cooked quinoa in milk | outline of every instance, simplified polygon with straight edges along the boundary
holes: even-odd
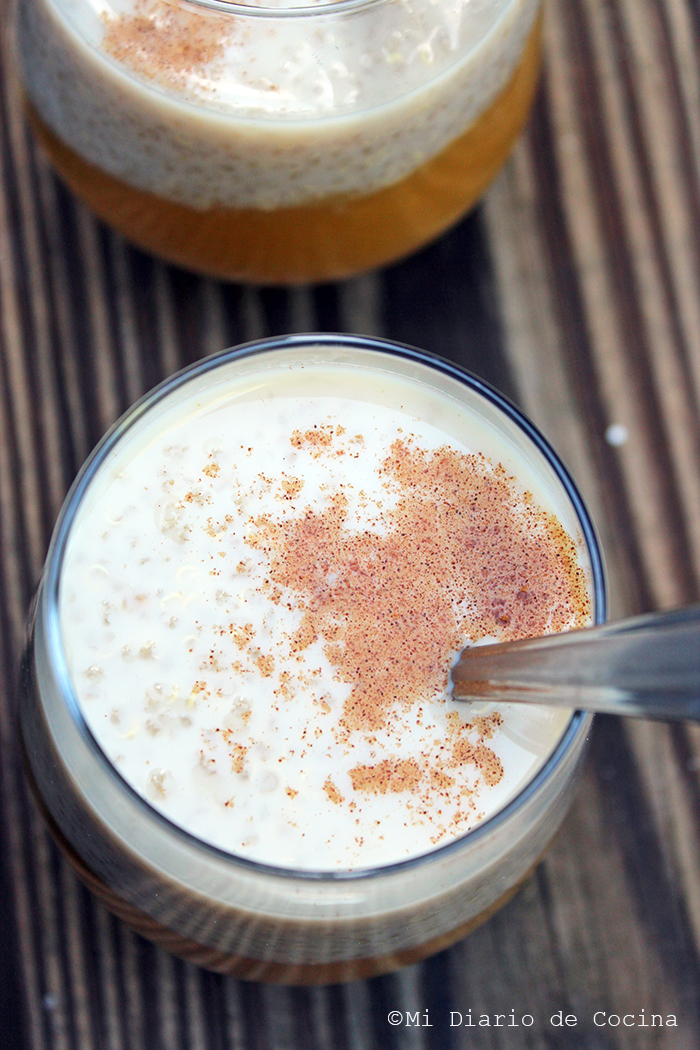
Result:
[[[478,711],[447,696],[450,666],[463,645],[578,627],[590,620],[589,598],[575,543],[556,518],[505,466],[409,413],[352,397],[306,396],[281,381],[272,396],[239,398],[220,385],[210,400],[200,394],[116,446],[94,479],[71,534],[62,572],[60,613],[63,641],[79,706],[102,749],[128,783],[175,824],[230,853],[286,868],[324,870],[374,867],[424,853],[461,835],[500,807],[531,778],[561,737],[569,715],[543,708],[491,707]]]

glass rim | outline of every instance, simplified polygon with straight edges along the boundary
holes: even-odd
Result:
[[[590,561],[594,625],[605,622],[607,610],[606,584],[602,553],[590,515],[572,477],[546,438],[506,396],[466,369],[438,355],[397,341],[375,337],[328,333],[303,333],[251,341],[213,354],[178,371],[145,393],[109,428],[85,460],[65,498],[55,526],[46,559],[39,598],[33,616],[43,611],[49,660],[59,688],[59,692],[83,740],[108,776],[146,815],[185,844],[221,862],[273,877],[310,882],[344,882],[388,876],[434,862],[479,841],[513,817],[541,788],[563,760],[590,715],[575,710],[563,734],[537,773],[503,807],[462,835],[432,850],[392,863],[363,868],[319,870],[279,867],[238,855],[197,837],[160,812],[124,778],[107,756],[88,725],[76,695],[64,653],[59,616],[59,595],[62,566],[72,526],[84,495],[110,452],[143,416],[187,383],[230,363],[273,351],[313,345],[368,350],[413,362],[453,378],[497,408],[522,431],[553,470],[574,511]]]
[[[282,8],[253,5],[248,5],[237,0],[183,0],[184,4],[220,13],[229,14],[244,18],[251,16],[269,18],[303,18],[317,15],[326,16],[387,5],[395,0],[326,0],[322,3],[291,6]]]
[[[318,4],[300,4],[288,7],[271,7],[245,4],[237,0],[180,0],[183,4],[219,13],[235,15],[242,18],[253,17],[273,19],[280,18],[303,18],[339,15],[348,12],[385,6],[397,0],[326,0]],[[502,11],[517,0],[502,0],[496,9],[496,18]]]

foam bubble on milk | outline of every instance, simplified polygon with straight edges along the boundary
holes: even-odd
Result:
[[[499,466],[406,412],[342,398],[295,395],[234,403],[222,396],[160,429],[156,425],[112,455],[93,482],[70,541],[62,574],[60,622],[74,686],[84,716],[105,753],[135,790],[182,828],[226,851],[278,866],[320,870],[374,867],[430,851],[458,836],[501,807],[534,773],[558,741],[568,721],[566,712],[500,707],[477,712],[445,695],[450,661],[467,638],[475,642],[535,630],[571,627],[588,618],[587,595],[571,542],[554,519]],[[497,505],[496,532],[511,522],[526,522],[536,551],[549,543],[570,566],[549,581],[551,608],[539,607],[536,555],[527,555],[530,592],[522,583],[485,601],[487,575],[466,584],[446,579],[445,559],[461,558],[459,545],[448,548],[455,522],[480,501],[485,509],[472,538],[479,572],[493,560],[478,538]],[[472,504],[463,500],[455,471],[474,485]],[[524,569],[507,565],[503,579]],[[430,495],[439,476],[442,489]]]
[[[539,7],[539,0],[401,0],[331,17],[260,17],[226,18],[219,12],[157,0],[25,0],[20,7],[20,42],[26,87],[42,118],[67,145],[93,164],[133,186],[192,207],[276,208],[314,202],[338,194],[366,194],[402,179],[439,152],[477,120],[513,76]]]

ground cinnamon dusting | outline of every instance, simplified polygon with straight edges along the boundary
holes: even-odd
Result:
[[[374,766],[359,765],[350,770],[349,774],[353,787],[357,791],[370,792],[374,794],[399,793],[406,791],[411,792],[416,791],[422,778],[422,772],[414,759],[392,761],[387,759]]]
[[[286,498],[291,499],[296,498],[303,487],[304,483],[302,479],[288,477],[281,480],[281,485],[284,491]]]
[[[299,626],[288,642],[291,653],[300,655],[319,639],[338,679],[351,685],[335,735],[347,744],[358,731],[369,740],[391,720],[391,713],[444,692],[454,654],[467,642],[487,637],[508,640],[585,625],[590,616],[590,599],[574,543],[554,516],[536,507],[504,470],[477,454],[467,454],[445,447],[429,453],[403,438],[394,442],[380,470],[387,493],[400,494],[381,515],[379,528],[360,531],[348,524],[348,500],[342,491],[328,493],[323,511],[308,507],[302,515],[280,520],[263,515],[252,521],[246,542],[269,558],[269,580],[295,597],[302,614]],[[448,800],[458,789],[463,800],[451,822],[464,821],[475,806],[473,790],[465,785],[459,790],[451,772],[468,765],[487,786],[497,785],[505,775],[500,758],[487,743],[504,720],[498,712],[466,720],[451,712],[446,738],[411,759],[386,758],[373,764],[359,764],[348,771],[353,791],[365,795],[405,794],[435,827],[435,842],[449,831],[450,821],[435,821],[434,796]],[[335,455],[333,426],[293,432],[292,446],[307,448],[313,456]],[[329,777],[323,790],[336,806],[344,799]]]
[[[319,637],[340,679],[353,685],[341,719],[346,732],[375,730],[384,725],[394,706],[429,697],[445,688],[453,655],[467,641],[494,636],[505,640],[542,634],[585,623],[589,615],[589,596],[574,544],[555,518],[524,499],[502,466],[493,467],[483,456],[464,454],[446,447],[430,453],[397,439],[381,469],[388,484],[399,484],[401,495],[398,506],[382,515],[385,533],[355,531],[346,527],[347,501],[341,492],[331,495],[322,514],[309,508],[302,518],[280,522],[264,516],[256,520],[247,541],[270,556],[270,579],[297,594],[306,612],[292,644],[300,652]],[[326,433],[319,429],[295,436],[296,440],[325,443]]]
[[[500,760],[493,750],[487,747],[482,743],[472,744],[468,739],[462,739],[453,747],[452,758],[448,762],[449,767],[465,764],[473,764],[478,768],[486,784],[492,786],[500,782],[503,775],[503,767]]]
[[[472,723],[483,739],[490,739],[493,735],[496,729],[503,724],[503,717],[497,711],[485,716],[476,716],[472,718]]]
[[[248,749],[244,746],[237,743],[230,744],[231,766],[233,772],[238,773],[243,772],[246,753]]]
[[[133,14],[102,15],[105,26],[103,45],[105,52],[141,75],[173,87],[190,87],[192,78],[215,76],[235,20],[203,12],[189,11],[166,0],[137,0]]]
[[[262,655],[257,658],[256,663],[263,677],[268,677],[272,676],[274,668],[274,658],[270,655]]]
[[[326,780],[324,784],[324,791],[331,802],[337,805],[343,802],[343,797],[329,777]]]

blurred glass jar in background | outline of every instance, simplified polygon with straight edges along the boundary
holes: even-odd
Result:
[[[346,0],[320,5],[263,7],[216,0],[24,0],[18,6],[18,40],[22,74],[34,126],[60,175],[97,214],[135,244],[171,262],[218,277],[274,284],[337,279],[395,260],[421,247],[456,221],[475,203],[506,157],[530,110],[539,64],[540,0]]]

